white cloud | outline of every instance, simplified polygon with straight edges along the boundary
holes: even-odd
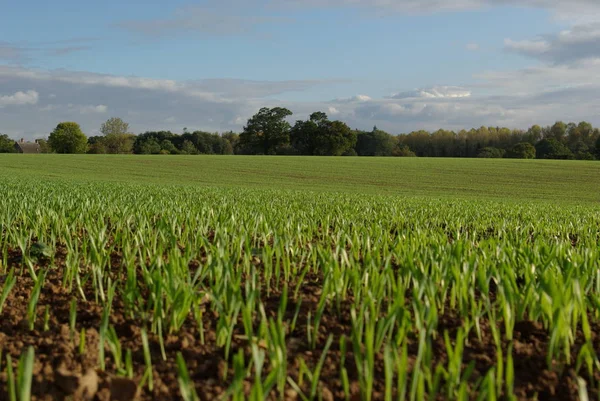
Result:
[[[429,88],[418,89],[398,93],[391,96],[392,99],[403,99],[420,98],[431,99],[436,98],[440,99],[447,98],[463,98],[471,96],[471,91],[462,87],[452,86],[437,86]]]
[[[595,24],[576,25],[570,29],[562,31],[556,34],[547,35],[533,40],[526,40],[516,41],[509,39],[505,39],[505,49],[511,52],[553,63],[572,63],[580,60],[600,57],[600,23],[593,23]]]
[[[34,105],[38,103],[39,97],[39,93],[34,90],[30,90],[26,92],[19,91],[11,95],[0,95],[0,107],[12,106],[29,105]]]
[[[473,43],[469,43],[466,45],[466,49],[470,51],[478,51],[480,48],[479,44],[475,43],[471,42]]]

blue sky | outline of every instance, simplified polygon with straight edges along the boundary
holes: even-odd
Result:
[[[465,128],[482,125],[501,125],[523,128],[535,123],[550,124],[557,119],[599,121],[600,100],[595,94],[600,84],[600,19],[600,6],[593,0],[526,0],[522,1],[500,0],[272,0],[143,1],[127,2],[36,1],[0,2],[0,132],[34,138],[46,135],[62,119],[78,121],[90,136],[96,133],[102,121],[117,115],[130,122],[134,132],[155,129],[241,130],[245,120],[262,106],[287,106],[295,113],[293,119],[306,117],[312,111],[321,110],[356,127],[367,128],[376,125],[396,134],[416,129]]]

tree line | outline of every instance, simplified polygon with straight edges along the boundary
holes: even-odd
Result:
[[[43,153],[142,154],[194,155],[198,154],[286,155],[433,157],[570,159],[589,160],[600,159],[600,130],[587,122],[573,123],[557,122],[551,126],[542,127],[536,124],[526,130],[492,127],[480,127],[456,132],[442,129],[432,132],[421,130],[399,135],[392,135],[375,127],[369,131],[357,130],[338,120],[330,120],[326,113],[318,112],[311,114],[307,120],[298,120],[292,125],[287,121],[293,112],[285,108],[262,108],[249,120],[241,133],[230,132],[216,133],[183,130],[181,134],[165,131],[150,131],[137,135],[130,133],[128,124],[119,118],[111,118],[100,126],[100,135],[87,137],[76,122],[61,122],[46,139],[37,140]],[[14,152],[14,141],[4,135],[0,135],[0,152]]]

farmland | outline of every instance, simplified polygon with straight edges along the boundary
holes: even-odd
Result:
[[[597,399],[600,395],[600,309],[600,164],[591,162],[431,159],[70,156],[7,156],[0,157],[0,400],[132,399],[137,387],[137,399],[325,400],[518,399],[562,400]]]

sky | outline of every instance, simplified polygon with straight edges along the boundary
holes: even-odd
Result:
[[[600,0],[240,0],[166,1],[150,0],[89,2],[70,0],[0,0],[0,133],[28,139],[46,137],[60,121],[77,121],[87,135],[97,135],[102,122],[111,117],[122,117],[135,133],[153,130],[241,131],[248,118],[262,107],[286,107],[295,113],[289,120],[304,119],[314,111],[322,111],[359,129],[379,128],[395,134],[421,129],[467,129],[484,125],[525,129],[534,124],[548,125],[558,121],[588,121],[600,126]]]

